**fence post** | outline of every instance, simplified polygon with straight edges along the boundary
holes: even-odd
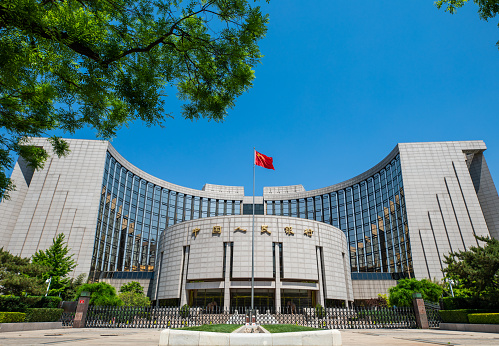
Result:
[[[83,291],[85,292],[82,292],[78,300],[78,304],[76,310],[73,326],[73,328],[83,328],[85,327],[86,317],[90,299],[90,292]]]
[[[427,316],[424,301],[421,294],[416,292],[412,294],[413,299],[413,303],[416,320],[417,326],[420,329],[429,329],[428,319]]]

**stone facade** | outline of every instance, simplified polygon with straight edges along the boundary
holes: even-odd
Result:
[[[11,199],[2,201],[0,205],[0,219],[5,221],[1,236],[4,248],[16,255],[30,258],[38,249],[47,249],[52,243],[53,238],[60,233],[65,233],[67,243],[78,265],[72,274],[76,276],[82,273],[88,275],[92,258],[94,241],[98,214],[98,207],[106,153],[109,143],[105,141],[79,140],[68,140],[71,152],[68,156],[59,158],[54,155],[46,139],[36,138],[31,142],[48,150],[50,156],[43,169],[33,172],[21,158],[17,163],[12,175],[17,190],[11,194]]]
[[[314,291],[313,299],[320,302],[327,300],[347,301],[375,298],[402,277],[441,278],[446,253],[478,245],[474,235],[499,237],[499,198],[484,156],[486,147],[483,141],[400,143],[380,163],[352,179],[309,192],[301,185],[264,188],[263,195],[254,198],[256,214],[256,266],[257,288],[263,292],[274,292],[276,307],[282,299],[281,293],[294,290],[299,294]],[[57,234],[64,233],[78,266],[71,275],[86,274],[93,280],[107,281],[118,287],[127,281],[142,280],[153,298],[187,300],[201,298],[192,295],[192,291],[221,292],[226,288],[222,302],[231,301],[231,292],[247,291],[251,268],[248,264],[248,240],[251,230],[247,214],[252,212],[253,196],[245,196],[243,187],[206,184],[201,190],[179,186],[150,175],[129,163],[108,142],[69,139],[70,155],[60,158],[54,157],[46,138],[33,138],[32,143],[46,148],[51,155],[42,170],[34,171],[20,157],[11,176],[16,186],[9,199],[0,202],[0,246],[14,254],[28,258],[38,250],[48,248]],[[274,259],[282,256],[282,276],[274,272]],[[296,233],[293,237],[284,236],[283,227],[288,222]],[[222,232],[218,235],[206,232],[220,225]],[[193,228],[202,229],[196,237],[189,235]],[[304,236],[303,229],[314,230],[312,237]],[[270,233],[261,233],[261,225],[267,225]],[[232,277],[223,271],[232,270]]]
[[[398,145],[403,173],[408,224],[410,235],[415,277],[442,278],[442,270],[445,266],[442,257],[452,251],[468,249],[478,244],[473,235],[488,236],[495,233],[489,231],[469,169],[470,157],[466,154],[473,153],[481,154],[486,148],[482,140],[465,142],[419,143],[404,143]],[[495,206],[495,212],[489,212],[492,226],[498,214],[499,198],[489,174],[484,180],[475,174],[477,182],[485,180],[487,184],[487,192],[482,192],[487,200],[486,206]],[[485,165],[485,160],[482,155],[482,161]]]
[[[251,287],[250,280],[251,276],[252,216],[225,216],[185,222],[171,227],[161,236],[155,283],[153,287],[154,299],[169,299],[181,297],[181,304],[192,303],[188,301],[188,290],[205,289],[224,289],[224,307],[230,306],[231,289]],[[283,292],[288,289],[316,291],[316,302],[324,305],[324,299],[333,299],[347,302],[353,300],[353,294],[349,268],[346,262],[346,254],[348,250],[344,234],[339,229],[317,222],[287,217],[267,216],[256,216],[255,220],[254,273],[256,289],[268,289]],[[280,299],[275,298],[276,308],[280,308]]]

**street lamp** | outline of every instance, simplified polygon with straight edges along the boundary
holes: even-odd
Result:
[[[48,283],[48,285],[45,296],[49,295],[48,294],[51,282],[51,277],[48,277],[50,278],[46,280],[46,283]]]

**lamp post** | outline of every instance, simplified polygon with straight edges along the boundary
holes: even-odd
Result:
[[[449,282],[449,286],[451,291],[452,297],[454,297],[454,294],[452,286],[454,283],[455,282],[451,279],[449,279],[448,282]]]
[[[50,278],[46,280],[46,283],[48,283],[48,285],[45,296],[47,296],[50,288],[51,281],[51,277],[48,277]]]

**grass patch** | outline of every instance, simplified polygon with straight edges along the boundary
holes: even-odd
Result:
[[[211,332],[230,333],[243,325],[239,324],[240,325],[232,324],[214,324],[210,325],[206,324],[205,325],[189,327],[177,328],[174,329],[186,330],[197,331]]]
[[[274,324],[270,325],[262,325],[262,328],[263,327],[271,333],[278,333],[291,332],[312,331],[323,330],[321,329],[315,328],[289,324]]]

